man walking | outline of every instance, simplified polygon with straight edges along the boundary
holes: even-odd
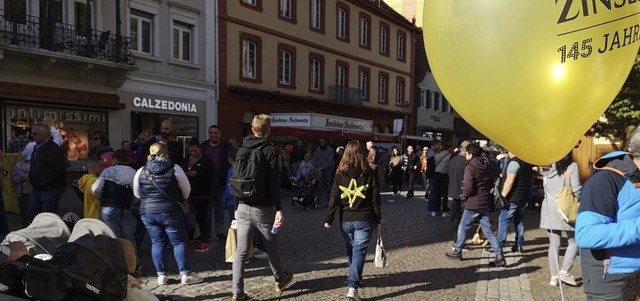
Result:
[[[640,127],[637,127],[630,138],[629,147],[631,154],[620,151],[610,153],[597,160],[594,164],[596,171],[583,185],[580,197],[580,206],[575,227],[575,237],[579,247],[584,289],[586,300],[623,300],[622,292],[624,279],[640,268],[640,239],[638,235],[640,208],[640,153]]]
[[[334,154],[333,149],[328,144],[327,139],[321,138],[312,159],[312,161],[315,167],[321,170],[321,178],[319,182],[317,200],[315,205],[317,207],[324,202],[328,201],[329,193],[331,189],[334,169]]]
[[[59,201],[65,190],[66,162],[65,154],[60,146],[54,142],[51,133],[51,127],[44,123],[35,123],[32,128],[32,135],[35,145],[31,156],[29,176],[29,180],[33,187],[33,190],[30,196],[27,211],[27,215],[30,222],[36,215],[42,212],[48,212],[57,213]]]
[[[275,292],[282,292],[291,284],[293,277],[293,272],[283,270],[278,245],[276,232],[284,225],[284,215],[281,208],[281,199],[279,187],[280,173],[280,156],[279,151],[268,139],[270,133],[271,117],[265,114],[255,115],[252,124],[252,135],[246,137],[243,142],[243,148],[260,149],[268,162],[263,168],[267,168],[266,175],[267,185],[256,185],[256,187],[265,187],[266,191],[262,192],[261,197],[251,202],[246,202],[241,199],[237,199],[235,215],[237,223],[237,249],[233,263],[233,294],[232,301],[241,301],[252,300],[244,291],[244,265],[247,258],[250,244],[253,237],[253,231],[257,229],[265,245],[272,272],[275,278]],[[239,154],[244,150],[240,149]]]
[[[206,156],[212,164],[213,168],[213,175],[210,187],[211,194],[208,212],[208,216],[212,217],[213,226],[210,233],[216,233],[216,239],[222,241],[226,240],[225,233],[227,229],[225,226],[225,211],[222,198],[225,190],[225,186],[227,178],[227,173],[229,168],[228,153],[232,146],[223,139],[220,129],[217,125],[211,125],[208,130],[209,139],[201,143],[201,153]]]

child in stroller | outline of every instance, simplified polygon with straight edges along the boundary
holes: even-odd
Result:
[[[315,205],[316,201],[316,191],[321,173],[319,169],[315,168],[310,168],[307,172],[304,177],[300,178],[298,185],[298,189],[296,195],[292,200],[292,208],[295,208],[297,203],[305,208],[305,209],[309,210]]]

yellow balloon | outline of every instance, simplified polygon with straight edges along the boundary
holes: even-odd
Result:
[[[543,165],[553,163],[568,153],[583,134],[587,131],[613,100],[629,74],[640,45],[640,0],[444,0],[425,0],[423,26],[426,51],[436,82],[450,103],[463,118],[478,130],[529,163]]]

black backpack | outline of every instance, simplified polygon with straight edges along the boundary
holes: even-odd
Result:
[[[266,195],[268,190],[267,185],[267,172],[269,165],[266,155],[261,151],[264,145],[257,148],[242,147],[238,150],[232,171],[232,175],[229,181],[230,192],[236,202],[242,202],[248,204],[253,204],[257,202]]]

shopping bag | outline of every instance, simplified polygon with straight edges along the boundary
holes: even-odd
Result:
[[[374,263],[375,267],[381,268],[384,267],[388,266],[388,262],[383,244],[383,242],[380,234],[379,234],[377,239],[375,252]]]
[[[228,231],[225,247],[225,262],[231,263],[233,262],[237,247],[237,229],[232,227],[230,227]]]

